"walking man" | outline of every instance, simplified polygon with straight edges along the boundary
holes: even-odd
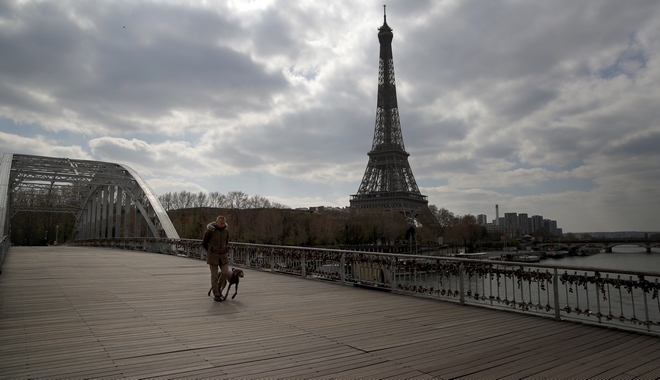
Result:
[[[227,247],[229,240],[229,235],[228,228],[225,217],[221,215],[217,217],[215,222],[207,224],[207,230],[204,235],[202,243],[207,252],[206,262],[209,264],[211,273],[211,285],[215,301],[221,302],[223,300],[219,283],[224,285],[231,275],[229,268],[229,260],[227,252]],[[221,277],[219,278],[218,266],[220,266],[220,271]]]

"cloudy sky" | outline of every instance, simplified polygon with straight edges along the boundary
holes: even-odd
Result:
[[[350,195],[356,193],[366,167],[375,124],[379,48],[377,34],[383,20],[383,1],[283,1],[271,0],[201,1],[55,1],[7,0],[0,2],[0,151],[125,163],[137,170],[157,194],[176,191],[241,191],[295,207],[348,206]],[[485,214],[492,220],[496,211],[538,214],[557,221],[564,232],[660,230],[660,4],[657,0],[449,1],[394,0],[387,3],[387,20],[394,33],[393,52],[401,125],[411,167],[420,188],[432,204],[459,214]]]

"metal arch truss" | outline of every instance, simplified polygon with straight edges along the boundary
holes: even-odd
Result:
[[[74,231],[74,240],[85,239],[121,237],[155,237],[180,238],[161,204],[143,179],[132,169],[126,165],[96,161],[4,153],[0,169],[0,225],[3,235],[8,235],[11,217],[20,211],[32,211],[70,213],[75,214],[76,220]]]

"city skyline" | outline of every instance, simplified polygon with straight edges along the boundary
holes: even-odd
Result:
[[[503,232],[496,227],[503,227],[507,228],[513,226],[519,228],[514,230],[506,231],[512,234],[512,237],[518,237],[535,233],[539,228],[543,228],[548,232],[559,237],[563,236],[563,228],[559,227],[558,221],[538,214],[531,215],[524,212],[505,211],[500,215],[499,205],[495,204],[495,218],[489,222],[486,214],[480,214],[476,215],[477,222],[481,225],[486,226],[489,232]],[[569,232],[587,232],[585,231],[566,231]]]
[[[126,164],[138,171],[156,194],[178,191],[241,191],[295,208],[319,206],[347,207],[362,178],[373,135],[377,93],[378,49],[377,29],[383,22],[383,2],[287,2],[279,0],[210,2],[168,0],[161,2],[122,1],[72,2],[8,0],[0,8],[0,152],[96,160]],[[494,203],[561,221],[564,232],[658,230],[660,118],[656,107],[660,100],[660,8],[655,1],[639,1],[634,6],[614,0],[576,2],[563,0],[553,2],[401,1],[387,2],[387,21],[393,32],[398,108],[410,163],[421,193],[428,196],[428,203],[460,215],[489,213]]]

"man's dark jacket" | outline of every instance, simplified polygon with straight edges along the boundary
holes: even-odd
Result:
[[[218,227],[215,223],[209,223],[207,226],[207,230],[204,235],[202,243],[207,252],[207,259],[206,257],[207,264],[214,265],[224,265],[229,263],[229,259],[227,253],[227,248],[229,241],[229,237],[228,226],[226,225],[222,228]]]

